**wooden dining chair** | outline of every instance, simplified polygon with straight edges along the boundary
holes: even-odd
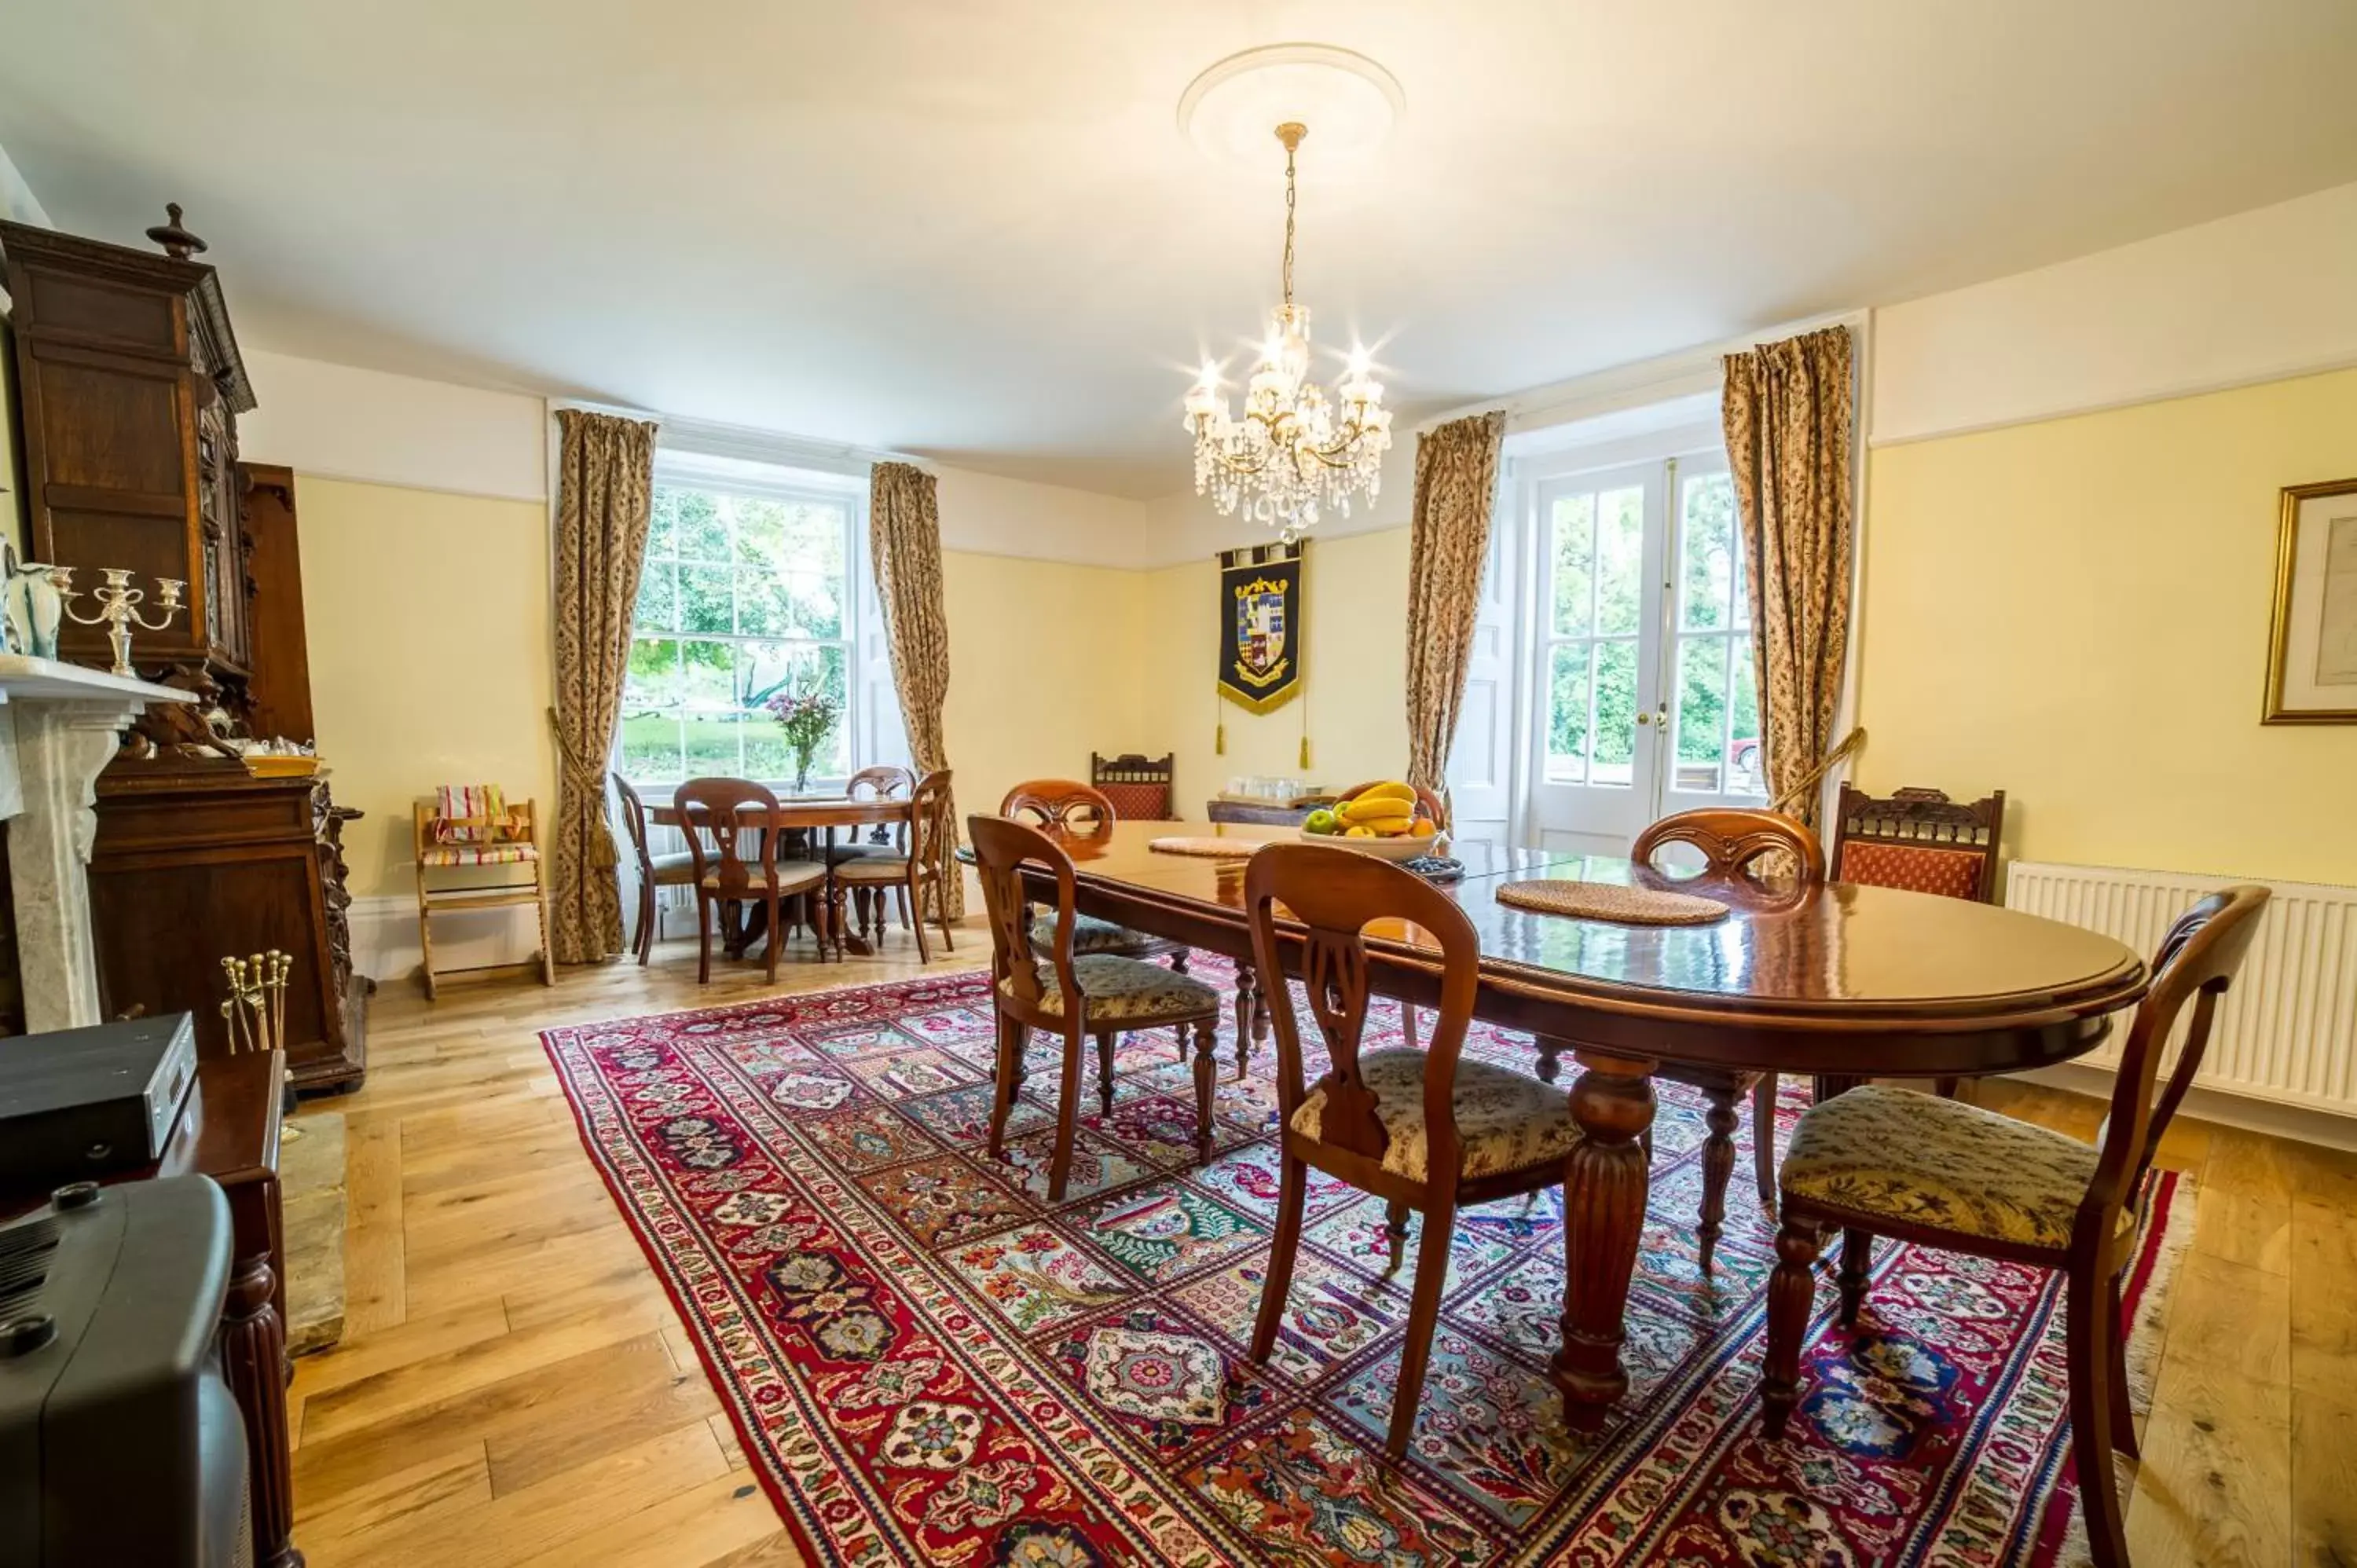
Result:
[[[656,929],[658,889],[664,886],[692,886],[697,879],[693,855],[685,850],[653,854],[650,849],[650,821],[643,799],[627,779],[617,771],[611,775],[619,800],[621,815],[637,870],[639,890],[636,929],[630,946],[642,968],[649,962]]]
[[[1217,992],[1200,981],[1142,961],[1105,952],[1076,953],[1072,939],[1077,923],[1073,864],[1064,851],[1040,831],[1006,817],[970,817],[969,832],[993,936],[993,977],[998,1032],[989,1153],[1001,1158],[1006,1125],[1023,1079],[1025,1052],[1031,1029],[1045,1029],[1064,1041],[1057,1126],[1049,1179],[1049,1200],[1060,1203],[1067,1189],[1075,1143],[1084,1039],[1096,1041],[1101,1109],[1112,1112],[1114,1044],[1119,1034],[1173,1026],[1182,1041],[1193,1032],[1198,1162],[1208,1162],[1211,1153],[1216,1069],[1212,1058],[1221,1004]],[[1028,865],[1053,876],[1057,887],[1051,940],[1043,946],[1033,940],[1037,923],[1023,872]]]
[[[908,853],[908,831],[906,823],[877,823],[851,830],[848,842],[826,844],[823,856],[830,866],[872,854],[905,856]],[[845,787],[845,797],[855,801],[900,800],[910,798],[917,782],[916,775],[907,768],[887,764],[863,768],[850,776]],[[882,923],[881,902],[887,890],[862,886],[853,888],[854,929],[866,929],[872,921],[879,930]],[[897,889],[899,922],[904,930],[911,928],[911,916],[904,889]]]
[[[2092,1555],[2099,1568],[2126,1564],[2127,1554],[2111,1454],[2136,1452],[2126,1379],[2119,1277],[2135,1255],[2143,1187],[2159,1141],[2199,1070],[2222,996],[2255,940],[2268,889],[2240,885],[2206,897],[2172,925],[2153,963],[2154,980],[2127,1032],[2100,1146],[1964,1103],[1872,1083],[1836,1095],[1804,1112],[1783,1166],[1777,1266],[1771,1277],[1762,1403],[1766,1435],[1781,1437],[1799,1398],[1799,1358],[1813,1304],[1813,1272],[1823,1227],[1841,1227],[1840,1317],[1854,1326],[1867,1289],[1874,1236],[2063,1272],[2072,1452]],[[2166,1084],[2154,1101],[2162,1053],[2189,1003],[2193,1012]]]
[[[780,805],[774,793],[758,782],[738,779],[698,778],[680,784],[673,796],[692,861],[698,911],[698,982],[708,984],[715,905],[757,902],[767,914],[766,976],[773,983],[786,931],[781,918],[784,898],[806,895],[822,959],[827,950],[828,931],[824,893],[828,868],[817,860],[778,861],[781,832],[770,827],[738,829],[739,811],[752,805],[774,813]],[[749,832],[759,843],[758,856],[749,862],[742,853],[741,840]]]
[[[931,961],[923,916],[925,889],[938,886],[947,866],[949,826],[947,817],[952,770],[937,768],[914,786],[905,843],[899,854],[878,851],[844,861],[832,867],[834,897],[838,901],[845,890],[865,890],[872,896],[875,937],[880,940],[882,895],[896,893],[903,910],[910,913],[920,961]],[[955,951],[946,901],[936,896],[934,916],[945,951]],[[833,916],[839,924],[845,913],[838,906]]]
[[[1174,752],[1152,758],[1134,752],[1109,757],[1092,752],[1089,783],[1131,820],[1173,820]]]
[[[1254,1364],[1265,1364],[1280,1330],[1303,1228],[1308,1171],[1314,1168],[1387,1201],[1394,1268],[1399,1263],[1409,1210],[1423,1216],[1411,1303],[1385,1444],[1394,1459],[1404,1454],[1419,1406],[1458,1208],[1560,1184],[1568,1154],[1581,1140],[1565,1093],[1512,1069],[1461,1055],[1477,993],[1480,950],[1476,929],[1453,898],[1396,865],[1335,846],[1278,843],[1261,849],[1246,865],[1243,896],[1263,992],[1280,998],[1289,995],[1284,955],[1292,949],[1323,1047],[1316,1083],[1308,1083],[1297,1008],[1275,1008],[1281,1160],[1277,1223],[1249,1353]],[[1440,950],[1440,1001],[1426,1049],[1361,1050],[1370,995],[1364,930],[1371,922],[1397,920],[1415,926]],[[1279,903],[1289,926],[1279,932]]]
[[[1109,832],[1120,819],[1113,800],[1094,787],[1071,779],[1041,779],[1018,783],[1001,801],[1000,816],[1019,822],[1028,819],[1039,827],[1070,834],[1089,835]],[[1092,915],[1077,916],[1072,940],[1076,953],[1108,953],[1134,959],[1170,958],[1170,968],[1183,974],[1187,970],[1189,950],[1181,944],[1135,931]],[[1053,939],[1051,917],[1042,914],[1034,934],[1034,941],[1043,946]]]
[[[1824,854],[1814,832],[1799,820],[1770,811],[1738,809],[1706,809],[1673,814],[1646,827],[1632,845],[1631,861],[1653,868],[1661,850],[1672,844],[1684,844],[1703,856],[1702,875],[1718,879],[1754,877],[1781,862],[1783,874],[1801,886],[1822,884],[1826,876]],[[1701,1090],[1706,1100],[1701,1209],[1696,1232],[1701,1272],[1712,1273],[1716,1242],[1723,1231],[1726,1197],[1736,1157],[1733,1134],[1740,1121],[1737,1107],[1750,1095],[1755,1180],[1763,1206],[1775,1204],[1775,1076],[1664,1061],[1658,1076]]]

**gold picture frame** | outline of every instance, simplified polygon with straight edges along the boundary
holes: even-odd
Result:
[[[2357,478],[2323,483],[2286,487],[2281,493],[2264,725],[2357,724]],[[2346,506],[2323,504],[2344,499]]]

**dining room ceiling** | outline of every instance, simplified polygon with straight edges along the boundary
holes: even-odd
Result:
[[[209,242],[249,344],[388,371],[618,403],[1147,499],[1192,482],[1179,400],[1206,354],[1238,369],[1276,290],[1282,172],[1207,156],[1178,129],[1178,100],[1205,67],[1252,46],[1308,39],[1363,52],[1397,77],[1406,106],[1379,156],[1321,164],[1314,127],[1302,153],[1299,284],[1333,373],[1354,336],[1371,344],[1401,418],[1827,311],[1921,295],[2357,179],[2357,6],[2347,0],[1805,0],[1769,6],[1727,0],[1281,0],[1157,6],[1048,0],[643,4],[636,0],[243,0],[198,6],[141,0],[0,0],[0,141],[60,227],[134,244],[173,199]]]

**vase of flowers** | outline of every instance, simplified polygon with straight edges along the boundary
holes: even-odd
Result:
[[[765,705],[780,726],[795,762],[793,794],[805,794],[813,757],[830,737],[841,714],[838,703],[821,690],[804,693],[783,693],[771,698]]]

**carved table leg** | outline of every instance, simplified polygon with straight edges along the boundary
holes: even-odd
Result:
[[[1198,1116],[1197,1144],[1198,1165],[1207,1165],[1211,1158],[1217,1071],[1214,1058],[1216,1045],[1216,1021],[1206,1019],[1195,1024],[1195,1052],[1193,1061],[1194,1086]]]
[[[305,1558],[292,1544],[292,1487],[286,1403],[285,1325],[274,1302],[279,1286],[267,1249],[239,1257],[230,1285],[221,1330],[225,1375],[247,1426],[252,1518],[258,1568],[301,1568]],[[274,1182],[265,1201],[275,1207]]]
[[[1235,1059],[1240,1077],[1248,1071],[1250,1052],[1254,1036],[1254,1026],[1261,1014],[1256,967],[1251,960],[1239,961],[1237,968],[1235,1006]]]
[[[1566,1398],[1566,1422],[1576,1426],[1592,1426],[1628,1387],[1620,1359],[1627,1295],[1641,1238],[1649,1172],[1638,1139],[1651,1128],[1655,1108],[1651,1061],[1574,1048],[1582,1070],[1570,1093],[1570,1109],[1585,1138],[1567,1158],[1564,1202],[1566,1273],[1562,1348],[1551,1362],[1552,1378]]]
[[[1722,1232],[1727,1194],[1737,1156],[1733,1135],[1741,1122],[1736,1108],[1739,1086],[1730,1081],[1707,1088],[1705,1121],[1709,1133],[1704,1145],[1702,1164],[1703,1188],[1697,1235],[1700,1272],[1706,1275],[1712,1273],[1716,1242]]]
[[[1558,1080],[1561,1056],[1566,1047],[1566,1042],[1541,1036],[1536,1039],[1537,1060],[1535,1076],[1543,1082],[1552,1084]]]

